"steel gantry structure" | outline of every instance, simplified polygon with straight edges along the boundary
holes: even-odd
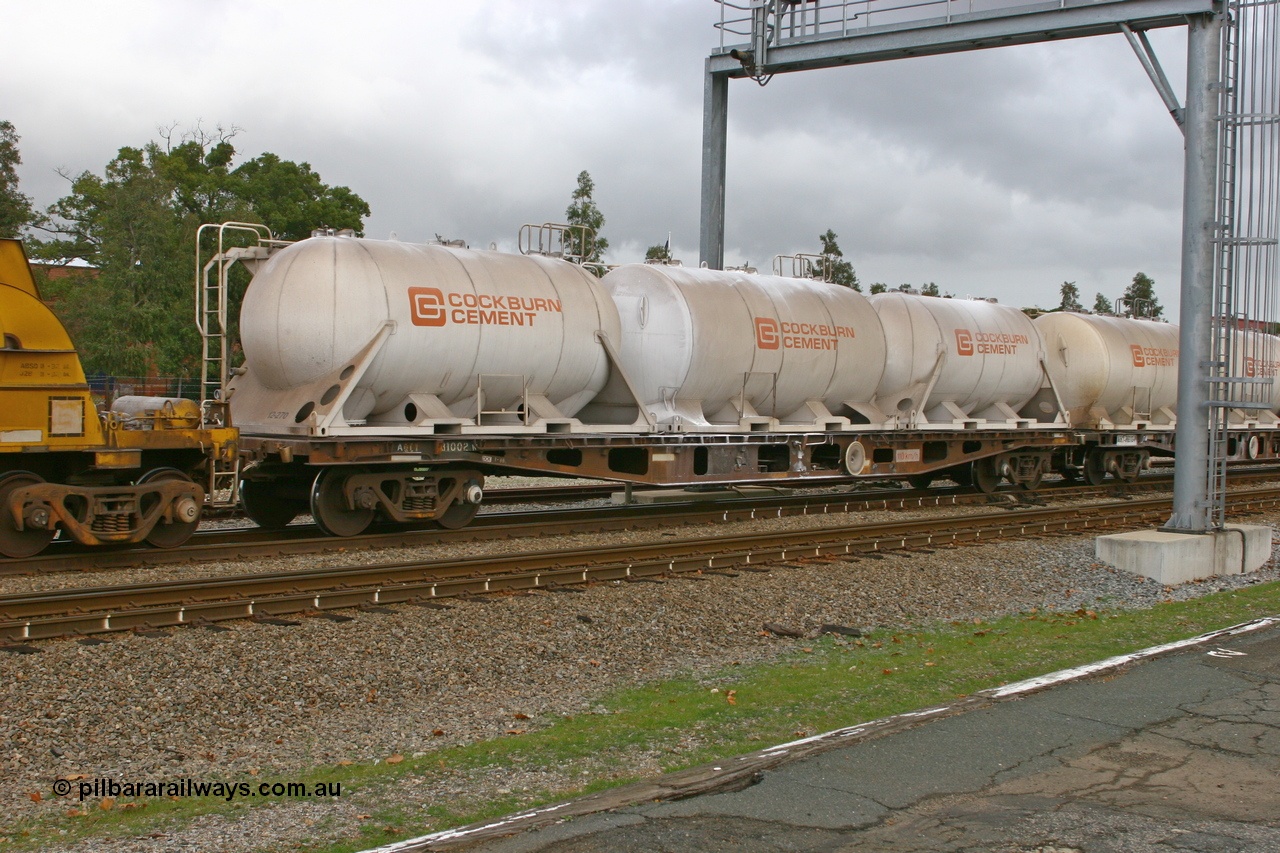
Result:
[[[1231,328],[1275,319],[1276,255],[1280,95],[1276,0],[896,0],[718,0],[720,44],[706,60],[700,234],[700,261],[711,268],[723,268],[728,85],[731,78],[750,78],[763,86],[774,74],[1108,34],[1124,33],[1185,138],[1178,417],[1174,512],[1165,528],[1183,533],[1221,528],[1227,449],[1225,426],[1228,411],[1260,406],[1263,379],[1248,372],[1245,362],[1275,361],[1275,355],[1245,353],[1231,344]],[[1180,105],[1146,36],[1148,30],[1177,26],[1188,29],[1188,71],[1184,105]]]

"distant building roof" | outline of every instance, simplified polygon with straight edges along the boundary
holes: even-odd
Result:
[[[78,257],[68,259],[64,258],[47,260],[43,259],[32,259],[31,263],[38,266],[49,267],[77,268],[86,269],[97,269],[94,265],[83,259]]]
[[[73,258],[53,259],[34,259],[30,261],[32,267],[41,269],[51,281],[81,275],[95,277],[99,274],[99,268],[78,256]]]

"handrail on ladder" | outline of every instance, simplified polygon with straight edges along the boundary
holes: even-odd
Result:
[[[202,408],[216,396],[219,400],[225,393],[228,379],[227,355],[228,269],[237,258],[227,256],[226,237],[228,231],[237,231],[252,234],[260,246],[281,244],[266,225],[231,221],[218,224],[202,224],[197,231],[195,251],[195,322],[202,339],[202,365],[200,394]],[[202,239],[206,229],[217,229],[217,251],[205,264],[201,262]],[[217,284],[210,285],[209,272],[217,264]],[[216,391],[212,395],[209,390],[215,378],[217,383]]]
[[[252,223],[227,222],[220,224],[202,224],[197,231],[195,256],[196,266],[195,320],[202,339],[202,359],[200,393],[201,424],[206,427],[223,427],[232,425],[226,394],[229,375],[227,358],[228,270],[235,262],[253,258],[265,258],[272,247],[284,245],[289,241],[276,240],[268,226]],[[239,500],[240,459],[238,454],[231,460],[214,459],[209,466],[205,500],[212,506],[234,506]],[[205,263],[201,264],[201,244],[206,229],[217,229],[217,252]],[[226,247],[226,237],[229,230],[253,234],[258,245],[250,247]],[[216,376],[218,385],[214,395],[210,393],[211,377]],[[216,283],[210,284],[210,271],[217,266]]]

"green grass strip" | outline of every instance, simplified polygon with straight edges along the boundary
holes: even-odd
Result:
[[[1280,581],[1141,610],[1119,611],[1034,612],[983,622],[948,623],[901,631],[882,630],[858,641],[829,636],[815,641],[787,641],[793,648],[778,663],[729,667],[710,676],[674,680],[622,690],[601,700],[594,713],[560,718],[539,729],[536,721],[521,722],[529,731],[490,741],[442,749],[400,763],[327,767],[289,777],[293,781],[341,783],[344,806],[355,802],[362,808],[358,834],[338,843],[320,841],[292,849],[323,853],[344,853],[610,788],[662,771],[693,767],[804,736],[948,702],[980,690],[1168,642],[1280,612]],[[256,798],[229,803],[215,798],[153,799],[116,803],[111,810],[66,801],[72,814],[61,813],[0,827],[0,841],[18,850],[68,846],[87,837],[120,838],[171,832],[200,815],[220,813],[231,817],[281,800]],[[553,790],[518,790],[489,801],[465,794],[443,798],[437,793],[484,779],[490,786],[519,770],[553,769],[566,783]],[[437,792],[434,804],[412,809],[378,805],[392,788],[409,784],[423,792]],[[318,838],[346,833],[331,819],[313,827]],[[264,778],[239,776],[257,786]]]

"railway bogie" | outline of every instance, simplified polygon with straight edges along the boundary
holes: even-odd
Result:
[[[201,428],[198,403],[156,398],[122,398],[119,409],[98,413],[76,351],[62,324],[42,301],[20,242],[8,238],[0,241],[0,418],[0,555],[23,558],[40,552],[58,535],[89,545],[148,542],[159,547],[174,547],[185,541],[197,527],[215,471],[237,465],[237,433],[231,428]]]

